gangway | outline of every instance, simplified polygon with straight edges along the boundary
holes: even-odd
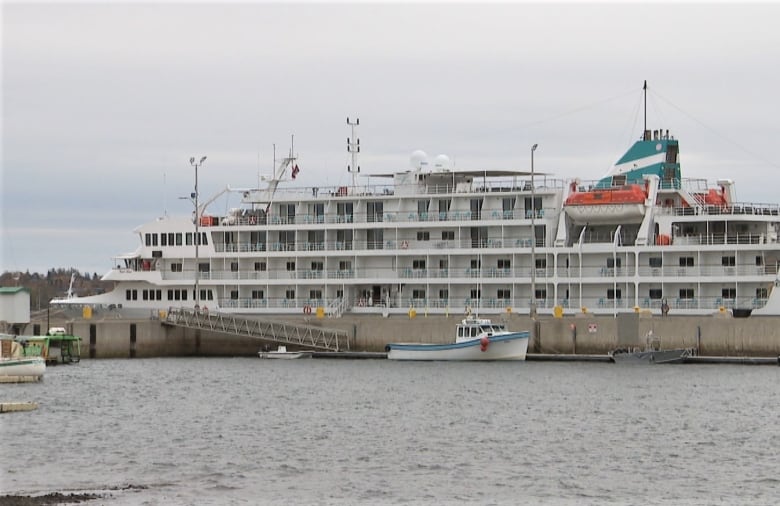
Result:
[[[316,326],[263,319],[246,318],[224,313],[205,311],[197,311],[186,308],[171,308],[162,323],[167,325],[211,331],[256,338],[275,342],[284,345],[293,345],[313,350],[336,351],[344,351],[350,349],[348,333],[344,330],[324,328]]]

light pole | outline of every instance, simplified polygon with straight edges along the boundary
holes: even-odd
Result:
[[[198,162],[195,161],[195,157],[190,157],[190,163],[195,169],[195,185],[193,194],[195,209],[195,281],[195,310],[198,311],[200,309],[199,304],[200,299],[199,292],[199,248],[200,238],[199,231],[200,213],[198,199],[198,169],[206,159],[206,156],[202,156]]]
[[[534,144],[531,148],[531,195],[532,199],[531,204],[531,222],[532,232],[531,255],[531,262],[532,266],[531,273],[531,296],[530,315],[532,319],[536,319],[537,312],[535,292],[536,270],[536,261],[535,248],[536,244],[535,221],[536,210],[535,207],[535,194],[534,171],[534,153],[538,146],[538,144]]]

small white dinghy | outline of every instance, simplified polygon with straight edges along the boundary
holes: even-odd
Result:
[[[281,345],[274,351],[262,351],[258,352],[258,357],[265,359],[290,359],[311,358],[313,352],[309,351],[287,351],[286,346]]]

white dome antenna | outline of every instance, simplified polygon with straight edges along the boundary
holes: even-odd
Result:
[[[420,150],[415,150],[410,156],[410,167],[418,171],[428,165],[427,155],[424,151]]]

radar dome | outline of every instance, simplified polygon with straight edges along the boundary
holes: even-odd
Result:
[[[426,166],[428,162],[427,159],[427,155],[424,151],[420,150],[416,150],[411,154],[410,158],[410,162],[411,168],[419,170]]]
[[[434,166],[437,171],[449,171],[451,168],[451,162],[448,156],[444,154],[440,154],[435,157],[434,162]]]

